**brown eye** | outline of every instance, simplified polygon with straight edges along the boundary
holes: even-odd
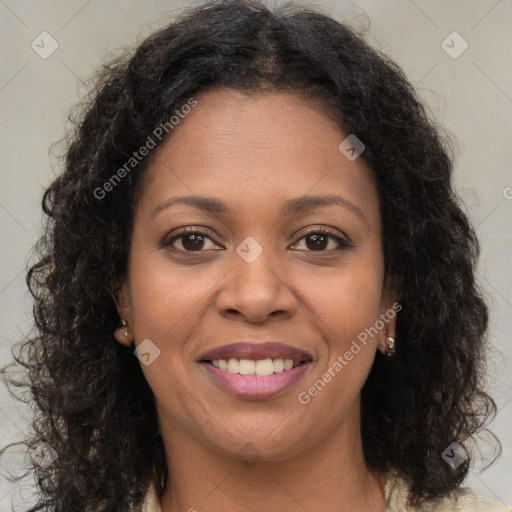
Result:
[[[200,234],[187,234],[181,236],[182,244],[184,248],[188,251],[193,251],[202,249],[204,244],[204,237]]]
[[[328,231],[318,228],[316,228],[306,233],[299,241],[305,240],[306,247],[309,251],[320,252],[325,252],[338,251],[352,248],[352,245],[350,244],[344,239]],[[331,247],[328,246],[332,240]]]
[[[203,252],[206,250],[217,247],[217,246],[206,232],[196,229],[187,228],[176,234],[171,238],[162,244],[163,247],[171,247],[177,251],[186,252]],[[212,247],[205,247],[207,244],[207,240],[211,242]]]
[[[305,238],[307,247],[312,250],[322,250],[327,247],[328,243],[329,236],[323,235],[325,234],[317,234],[307,235]]]

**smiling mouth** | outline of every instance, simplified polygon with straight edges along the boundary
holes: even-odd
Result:
[[[269,358],[256,360],[231,358],[229,359],[203,360],[200,363],[206,363],[218,369],[229,373],[249,376],[266,377],[278,373],[289,371],[310,361],[305,359],[299,360],[279,358]]]

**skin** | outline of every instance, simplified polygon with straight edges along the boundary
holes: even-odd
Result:
[[[364,464],[360,428],[360,393],[378,348],[385,348],[385,329],[369,340],[345,367],[306,405],[299,403],[298,394],[309,389],[349,348],[358,335],[391,309],[396,296],[385,280],[378,195],[371,172],[362,159],[348,160],[337,148],[347,135],[322,112],[323,104],[288,93],[245,94],[220,88],[197,96],[198,103],[151,156],[135,210],[127,280],[117,298],[119,314],[129,324],[128,337],[118,330],[115,337],[126,346],[149,338],[162,352],[149,366],[140,365],[154,394],[170,475],[161,503],[162,512],[196,511],[290,512],[300,510],[326,512],[385,511],[381,476],[372,474]],[[308,350],[314,361],[302,379],[280,396],[263,400],[242,400],[219,387],[196,360],[206,350],[244,339],[275,340]],[[280,208],[287,199],[334,193],[357,206],[362,216],[337,203],[306,211],[283,215]],[[180,195],[213,197],[225,203],[233,213],[210,213],[181,203],[153,212],[169,198]],[[264,251],[252,264],[241,258],[235,249],[250,235]],[[208,232],[197,250],[186,234],[165,246],[161,244],[187,225]],[[331,237],[316,245],[305,229],[322,227],[354,246],[348,250]],[[242,454],[250,442],[257,463]],[[385,325],[390,335],[394,334],[396,316]]]

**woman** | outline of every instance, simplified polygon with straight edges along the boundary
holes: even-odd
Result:
[[[20,363],[30,370],[30,386],[39,410],[28,446],[36,451],[35,470],[43,498],[31,511],[44,509],[72,511],[323,511],[509,510],[505,506],[459,488],[469,469],[471,440],[496,409],[482,387],[487,310],[474,279],[479,244],[451,189],[452,160],[444,142],[399,68],[370,47],[345,26],[318,13],[288,7],[272,11],[256,1],[226,1],[201,5],[145,40],[130,57],[106,65],[70,141],[63,171],[44,194],[43,207],[50,221],[39,246],[41,258],[29,271],[28,284],[36,300],[35,315],[38,333],[25,343]]]

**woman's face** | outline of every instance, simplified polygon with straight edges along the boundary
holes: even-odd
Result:
[[[197,97],[197,104],[174,128],[170,137],[153,153],[137,203],[131,243],[128,279],[119,297],[120,313],[126,319],[142,354],[142,370],[155,395],[161,430],[191,437],[212,450],[233,455],[244,452],[245,443],[252,443],[260,457],[281,460],[320,442],[329,433],[358,426],[360,391],[371,367],[378,344],[384,348],[384,331],[369,331],[391,308],[395,298],[384,286],[384,267],[378,197],[372,176],[362,158],[350,159],[338,147],[348,135],[321,115],[320,104],[296,96],[276,93],[246,95],[229,90],[217,90]],[[240,341],[256,344],[269,341],[286,344],[307,354],[311,360],[295,370],[280,370],[280,357],[273,357],[272,376],[236,375],[201,361],[205,352]],[[193,198],[187,202],[174,200],[182,195]],[[392,335],[394,320],[385,323]],[[258,368],[268,371],[268,361]],[[263,354],[248,360],[267,359]]]

